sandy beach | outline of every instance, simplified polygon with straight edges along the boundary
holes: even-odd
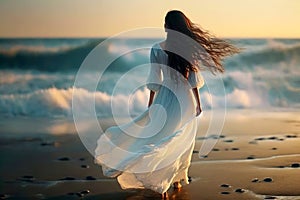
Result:
[[[300,123],[299,112],[292,111],[278,112],[264,112],[258,113],[254,111],[236,110],[227,113],[226,118],[221,136],[215,136],[203,137],[209,125],[209,111],[199,122],[199,129],[189,174],[191,178],[191,182],[180,190],[170,188],[168,192],[170,199],[300,199],[300,148]],[[112,179],[102,176],[101,167],[93,163],[93,157],[85,148],[77,134],[72,120],[36,119],[20,117],[14,119],[10,118],[3,118],[0,123],[1,129],[0,151],[1,155],[1,185],[0,189],[1,199],[17,199],[21,198],[32,199],[76,199],[80,198],[89,199],[160,199],[160,195],[147,190],[122,190],[115,179]],[[217,140],[216,144],[207,157],[199,158],[198,152],[204,140]],[[107,127],[113,125],[112,119],[98,120]]]

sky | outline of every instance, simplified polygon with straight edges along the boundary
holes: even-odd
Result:
[[[300,38],[300,0],[189,0],[186,1],[182,0],[0,0],[0,37],[106,37],[115,35],[129,30],[146,27],[154,27],[163,28],[165,14],[170,10],[175,9],[183,11],[194,23],[198,24],[203,28],[220,37],[245,38]],[[150,34],[149,37],[155,37]]]

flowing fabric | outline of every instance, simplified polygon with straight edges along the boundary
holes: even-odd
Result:
[[[155,91],[156,95],[152,105],[143,113],[134,119],[129,123],[119,126],[114,126],[107,129],[100,137],[97,142],[97,146],[95,150],[95,163],[100,164],[104,175],[110,177],[116,177],[119,183],[123,189],[136,188],[146,188],[161,193],[166,192],[172,183],[181,181],[188,184],[188,171],[195,142],[195,138],[197,129],[196,106],[196,102],[192,92],[192,88],[203,86],[204,82],[200,73],[190,72],[187,80],[178,72],[167,66],[168,58],[166,54],[158,43],[152,47],[150,56],[151,64],[150,72],[147,81],[147,85],[148,89]],[[176,81],[171,79],[171,73],[175,73],[179,77]]]

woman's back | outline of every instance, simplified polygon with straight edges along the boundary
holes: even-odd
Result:
[[[150,86],[149,89],[154,89],[152,90],[157,91],[159,87],[158,85],[162,84],[161,85],[169,87],[170,89],[174,89],[183,88],[187,90],[190,88],[201,87],[204,85],[204,81],[200,73],[200,72],[189,71],[188,79],[187,79],[179,72],[168,65],[168,55],[164,50],[165,46],[165,42],[160,42],[162,43],[157,43],[152,46],[150,57],[151,65],[150,73],[147,81],[148,85],[151,85],[151,84],[156,82],[157,86],[153,88]]]

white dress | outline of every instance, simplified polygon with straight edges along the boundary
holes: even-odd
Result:
[[[188,171],[195,142],[195,138],[197,129],[196,106],[196,102],[191,88],[198,87],[202,87],[204,83],[203,79],[200,73],[190,72],[187,80],[179,73],[167,66],[167,55],[158,43],[152,46],[150,58],[151,62],[150,73],[147,82],[147,88],[156,92],[155,98],[151,106],[143,113],[137,117],[131,122],[120,126],[114,126],[107,129],[100,137],[97,142],[97,146],[95,150],[95,163],[100,164],[104,175],[110,177],[116,177],[119,183],[123,189],[136,188],[146,188],[161,193],[166,192],[172,183],[180,181],[188,184]],[[171,77],[172,73],[178,77],[176,80]]]

